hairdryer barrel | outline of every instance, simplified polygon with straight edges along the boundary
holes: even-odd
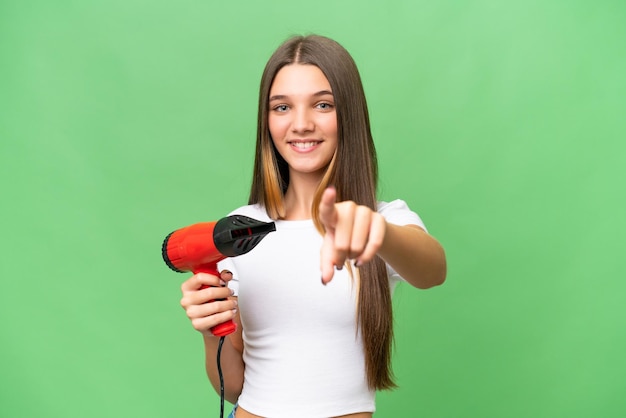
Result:
[[[274,222],[264,222],[241,215],[232,215],[213,222],[204,222],[191,225],[172,232],[165,239],[162,246],[162,255],[165,262],[171,269],[177,272],[209,273],[219,277],[217,269],[217,263],[227,257],[234,257],[248,253],[269,233],[276,230]],[[227,335],[235,330],[235,324],[230,321],[210,329],[214,335],[219,336]]]

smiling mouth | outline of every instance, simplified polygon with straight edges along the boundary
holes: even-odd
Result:
[[[290,145],[296,148],[303,150],[310,148],[311,148],[322,143],[322,141],[288,141],[289,145]]]

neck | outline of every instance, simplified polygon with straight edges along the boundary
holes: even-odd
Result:
[[[285,220],[296,220],[311,219],[312,216],[311,209],[315,193],[323,176],[323,172],[320,176],[306,175],[304,176],[297,173],[291,173],[289,185],[284,197],[285,209]]]

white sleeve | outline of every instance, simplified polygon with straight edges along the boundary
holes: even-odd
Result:
[[[413,212],[403,200],[398,199],[390,202],[378,202],[378,211],[385,219],[389,223],[397,225],[416,225],[427,231],[424,223],[417,213]],[[387,264],[387,270],[392,291],[392,293],[398,281],[405,281],[400,275]]]
[[[378,212],[390,223],[398,225],[407,225],[411,224],[419,226],[426,231],[427,230],[421,218],[409,208],[405,201],[399,199],[389,202],[378,202]]]

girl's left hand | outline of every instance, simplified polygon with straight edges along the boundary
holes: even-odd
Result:
[[[326,231],[324,235],[321,251],[321,263],[322,283],[326,284],[332,280],[334,273],[334,268],[341,269],[347,260],[355,260],[355,266],[357,267],[371,260],[376,254],[382,245],[385,236],[386,222],[383,216],[367,207],[359,205],[352,201],[336,202],[336,191],[332,186],[324,191],[319,208],[320,220]]]

